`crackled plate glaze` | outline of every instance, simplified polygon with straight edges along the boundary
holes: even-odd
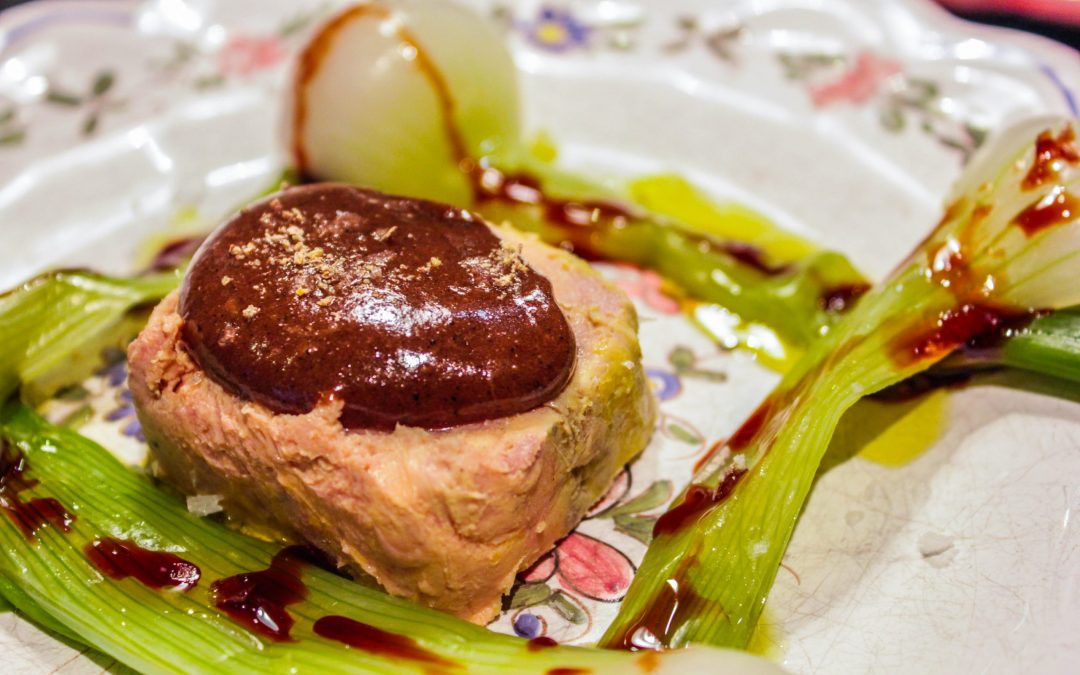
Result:
[[[962,23],[922,0],[595,0],[551,3],[471,1],[504,28],[521,73],[527,127],[553,137],[566,164],[602,178],[675,170],[723,200],[737,200],[848,255],[872,276],[882,276],[933,224],[949,184],[985,137],[1009,122],[1048,112],[1078,114],[1080,59],[1075,51],[1030,36]],[[1067,672],[1080,661],[1080,539],[1071,511],[1080,505],[1080,404],[1044,395],[1035,383],[1023,391],[990,385],[931,396],[917,405],[863,404],[845,419],[829,457],[857,454],[821,477],[801,520],[763,617],[754,647],[795,672]],[[119,273],[130,270],[148,241],[207,227],[268,183],[286,161],[276,141],[277,109],[286,64],[310,27],[336,3],[251,0],[43,0],[0,14],[0,218],[6,245],[0,248],[0,287],[59,264],[85,264]],[[621,265],[603,267],[638,302],[646,363],[663,411],[655,440],[572,535],[525,574],[493,629],[578,643],[594,641],[612,618],[641,558],[653,519],[689,477],[692,461],[735,428],[777,380],[745,354],[719,351],[684,321],[654,275]],[[83,431],[134,463],[145,453],[118,355],[107,354],[102,370],[67,400],[48,404],[49,415],[87,415]],[[97,672],[113,660],[60,643],[13,614],[0,615],[0,649],[4,673]]]

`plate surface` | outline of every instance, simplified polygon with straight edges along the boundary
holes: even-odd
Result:
[[[471,1],[504,27],[521,73],[527,127],[555,138],[562,162],[601,178],[674,170],[722,199],[739,200],[847,255],[871,276],[882,277],[933,224],[950,182],[987,134],[1014,120],[1049,112],[1078,114],[1080,56],[1063,47],[1027,35],[963,24],[922,0],[579,1],[556,4]],[[1080,405],[1039,393],[989,386],[933,395],[915,407],[860,405],[846,419],[833,450],[865,449],[821,478],[803,515],[766,610],[756,646],[794,672],[1067,672],[1080,658],[1080,535],[1071,515],[1080,505]],[[0,287],[52,266],[81,263],[116,272],[130,271],[149,237],[207,227],[265,186],[285,163],[276,140],[278,99],[285,65],[308,29],[334,5],[316,1],[213,0],[44,0],[0,14],[0,219],[8,246],[0,248]],[[596,639],[610,620],[646,547],[641,540],[657,513],[688,478],[693,460],[736,427],[777,380],[745,354],[720,352],[681,319],[653,276],[627,267],[604,267],[639,304],[646,364],[662,402],[662,421],[654,442],[581,526],[524,578],[495,629],[580,643]],[[0,616],[0,647],[6,673],[94,672],[110,667],[111,659],[79,653],[8,613]],[[140,456],[139,430],[123,394],[123,363],[115,363],[87,383],[83,404],[94,412],[84,431],[132,461]]]

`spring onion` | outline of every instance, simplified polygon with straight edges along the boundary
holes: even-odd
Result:
[[[21,612],[68,637],[91,646],[144,673],[400,672],[543,673],[566,667],[567,672],[626,672],[630,669],[657,672],[779,672],[772,664],[738,652],[701,648],[655,658],[597,649],[534,645],[395,598],[313,565],[299,564],[282,572],[283,576],[253,583],[242,577],[235,602],[258,603],[257,595],[299,588],[294,601],[285,606],[286,615],[254,612],[253,622],[267,626],[293,619],[289,640],[275,641],[226,615],[213,600],[225,591],[214,582],[271,568],[282,546],[248,537],[189,513],[180,502],[122,465],[100,446],[72,431],[50,425],[20,403],[10,403],[0,413],[0,437],[6,445],[0,465],[0,565],[0,589]],[[40,521],[35,529],[20,527],[12,503],[32,504],[51,499],[70,516],[63,523]],[[131,549],[168,553],[165,563],[154,560],[144,565],[122,555],[103,567],[92,562],[94,551],[115,551],[116,541]],[[174,588],[155,589],[144,577],[156,582],[167,564],[181,573]],[[26,473],[21,490],[11,479],[18,470]]]
[[[862,397],[930,368],[958,348],[993,336],[1026,335],[1004,351],[1014,360],[1047,358],[1044,365],[1054,368],[1051,346],[1040,332],[1026,333],[1021,330],[1036,314],[1080,304],[1080,288],[1075,271],[1080,255],[1080,161],[1073,122],[1039,120],[1007,132],[968,167],[940,224],[887,281],[875,288],[795,365],[756,413],[698,473],[693,484],[657,522],[652,543],[616,619],[600,644],[633,649],[676,647],[694,642],[739,647],[746,645],[764,603],[819,464],[841,415]]]

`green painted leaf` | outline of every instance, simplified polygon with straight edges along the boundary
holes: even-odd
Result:
[[[53,397],[63,401],[82,401],[89,397],[89,391],[80,383],[75,383],[61,388]]]
[[[552,594],[552,589],[545,583],[541,582],[525,583],[518,587],[514,592],[509,604],[510,609],[515,609],[533,606],[545,602]]]
[[[726,372],[707,369],[692,368],[684,371],[680,374],[717,383],[722,383],[727,381],[728,377]]]
[[[701,443],[703,439],[684,427],[676,423],[670,423],[666,429],[671,436],[677,440],[692,445],[697,445]]]
[[[54,89],[50,89],[47,93],[45,98],[46,102],[56,105],[68,107],[76,107],[82,104],[82,98],[70,93]]]
[[[614,521],[615,529],[620,532],[636,539],[644,544],[648,545],[652,539],[652,533],[656,518],[651,516],[647,516],[627,514],[623,514],[615,517]]]
[[[881,111],[880,118],[882,126],[887,130],[891,132],[899,132],[903,130],[906,125],[906,120],[903,112],[899,106],[887,106]]]
[[[11,132],[0,134],[0,145],[15,145],[24,141],[26,137],[25,131],[21,130],[17,130]]]
[[[61,426],[72,429],[78,429],[88,422],[93,416],[93,408],[88,404],[84,404],[65,416],[58,422],[58,426]]]
[[[668,480],[655,481],[645,490],[637,496],[618,506],[602,514],[601,517],[614,518],[621,515],[634,514],[650,510],[664,504],[670,500],[673,490],[672,482]]]
[[[82,135],[92,135],[96,130],[99,123],[99,116],[96,112],[92,112],[84,121],[82,127]]]
[[[566,598],[565,594],[561,591],[556,591],[547,599],[547,604],[565,619],[573,624],[578,625],[585,623],[587,618],[581,608]]]
[[[106,93],[111,89],[115,82],[115,74],[111,71],[106,70],[99,73],[94,80],[91,91],[93,97],[99,97]]]
[[[668,359],[671,364],[678,370],[689,369],[695,365],[696,357],[692,350],[685,346],[679,345],[674,348],[669,352]]]

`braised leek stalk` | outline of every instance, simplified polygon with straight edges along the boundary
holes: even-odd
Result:
[[[607,188],[536,159],[519,137],[516,71],[499,34],[485,20],[451,3],[427,2],[373,2],[348,8],[327,23],[312,39],[300,59],[290,104],[293,159],[304,174],[316,179],[350,182],[389,192],[453,203],[476,211],[494,222],[506,221],[551,243],[570,246],[582,256],[628,262],[655,269],[698,300],[720,304],[746,322],[768,325],[793,346],[803,348],[824,332],[851,298],[866,288],[866,281],[842,255],[822,251],[744,208],[705,208],[702,197],[687,186],[658,178],[619,189]],[[657,193],[681,188],[685,207],[659,213]]]
[[[1080,157],[1075,140],[1075,121],[1043,121],[1007,132],[969,166],[941,223],[888,280],[874,289],[799,362],[752,417],[699,472],[694,483],[657,522],[652,543],[616,619],[600,644],[611,647],[648,650],[697,643],[744,647],[753,630],[822,457],[841,415],[862,397],[925,370],[968,343],[1019,331],[1036,313],[1080,304],[1080,286],[1076,272],[1080,257]],[[1004,349],[1015,359],[1033,359],[1048,343],[1035,333]]]
[[[0,297],[0,401],[4,401],[21,383],[35,380],[58,366],[74,352],[117,323],[133,307],[160,299],[179,284],[179,275],[171,272],[129,279],[117,279],[82,271],[60,271],[39,276]]]
[[[294,620],[287,640],[274,641],[225,615],[215,604],[215,581],[269,569],[282,547],[256,540],[189,514],[179,502],[118,463],[106,450],[72,431],[52,426],[18,403],[11,403],[0,412],[0,434],[6,446],[0,469],[0,577],[8,580],[0,588],[20,611],[145,673],[432,672],[492,673],[597,672],[779,672],[773,665],[742,653],[704,648],[666,655],[635,655],[595,649],[534,645],[386,595],[305,562],[259,582],[246,578],[241,601],[258,607],[258,597],[293,595],[283,614],[251,612],[264,626]],[[112,539],[170,555],[162,565],[114,556],[112,567],[93,564],[94,543]],[[169,577],[183,582],[158,589],[140,579],[158,582],[165,564],[183,572]],[[59,510],[68,516],[62,519],[49,518]]]
[[[975,358],[992,364],[1030,371],[1060,379],[1065,379],[1080,383],[1080,310],[1057,312],[1038,318],[992,349],[989,354],[976,354]]]

